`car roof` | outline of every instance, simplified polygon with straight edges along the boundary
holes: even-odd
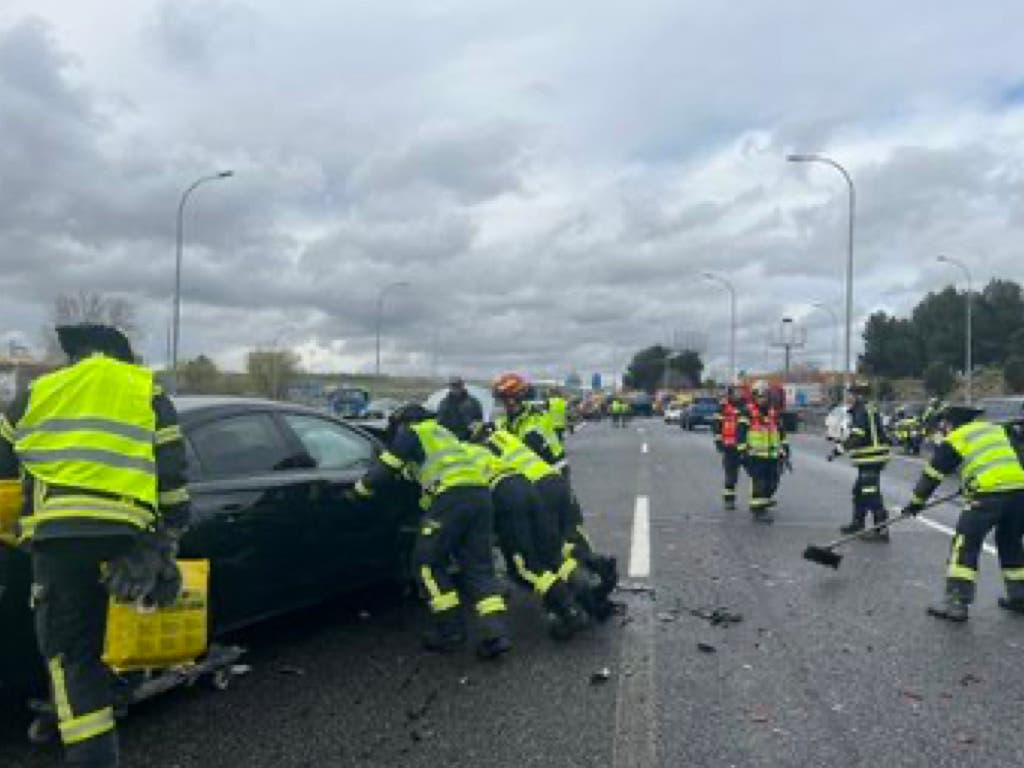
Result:
[[[347,423],[332,416],[329,412],[295,403],[276,401],[262,398],[213,395],[186,395],[171,397],[180,419],[185,424],[205,421],[208,417],[220,417],[256,411],[276,411],[309,414],[341,423]]]

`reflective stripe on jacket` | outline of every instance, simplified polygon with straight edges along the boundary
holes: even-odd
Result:
[[[436,495],[450,488],[458,486],[488,486],[488,477],[464,445],[447,430],[432,420],[426,420],[410,426],[420,441],[425,457],[422,465],[410,464],[408,468],[413,478],[427,494]]]
[[[884,434],[881,428],[881,418],[873,404],[867,404],[864,408],[864,426],[854,423],[851,427],[851,436],[858,443],[848,450],[853,465],[878,464],[885,464],[891,456],[891,449],[888,443],[884,441]]]
[[[490,435],[487,442],[494,450],[498,452],[502,461],[524,476],[532,482],[536,482],[544,477],[558,473],[553,467],[544,461],[513,434],[505,430],[498,430]]]
[[[29,538],[36,526],[49,520],[74,518],[128,524],[142,528],[152,525],[158,503],[158,484],[155,455],[156,417],[153,407],[154,387],[152,371],[97,354],[70,367],[48,374],[32,383],[27,410],[14,426],[14,454],[35,482],[34,514],[22,519],[22,535]],[[47,490],[51,485],[79,489],[79,495],[49,497]]]
[[[960,472],[961,481],[966,491],[972,494],[982,494],[1024,490],[1024,468],[1005,431],[1001,426],[989,422],[973,421],[952,431],[945,440],[961,457]]]
[[[548,406],[551,418],[552,424],[555,429],[564,429],[567,425],[567,401],[563,398],[559,396],[554,396],[548,399]]]
[[[747,434],[748,455],[755,458],[770,459],[778,459],[782,442],[779,430],[777,414],[773,407],[769,407],[767,414],[762,414],[757,405],[752,403],[750,406],[749,423]]]

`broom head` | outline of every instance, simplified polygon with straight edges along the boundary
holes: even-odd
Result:
[[[838,569],[842,559],[841,555],[830,549],[812,545],[808,545],[804,551],[803,556],[806,560],[835,569]]]

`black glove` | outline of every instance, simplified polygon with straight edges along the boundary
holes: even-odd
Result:
[[[149,595],[155,587],[164,565],[161,543],[157,533],[148,531],[139,535],[129,550],[109,563],[104,581],[110,594],[119,602],[137,602]]]
[[[145,603],[163,608],[173,605],[179,599],[182,589],[182,577],[177,561],[178,544],[179,534],[166,531],[161,534],[159,542],[161,561],[161,566],[154,585],[144,598]]]
[[[923,503],[912,501],[902,508],[901,513],[902,515],[917,516],[924,508]]]

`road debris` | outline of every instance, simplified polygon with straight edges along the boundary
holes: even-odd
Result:
[[[293,676],[305,676],[305,670],[301,667],[290,665],[281,665],[274,670],[280,675]]]
[[[593,685],[599,685],[608,682],[611,677],[611,670],[607,667],[605,667],[592,673],[590,677],[590,683]]]
[[[963,687],[967,687],[973,684],[977,684],[982,682],[981,678],[971,673],[967,673],[960,679],[959,684]]]
[[[907,689],[900,689],[900,695],[906,699],[916,702],[921,702],[925,699],[922,695],[914,691]]]
[[[704,653],[716,653],[717,649],[714,645],[704,642],[697,642],[697,649]]]

